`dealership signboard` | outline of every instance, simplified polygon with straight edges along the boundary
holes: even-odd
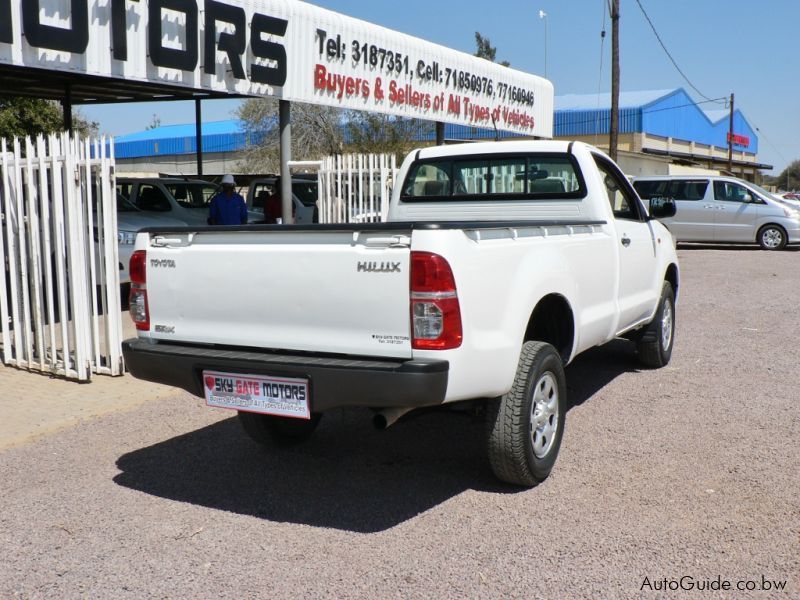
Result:
[[[295,0],[0,0],[0,64],[182,87],[190,90],[256,96],[273,96],[281,99],[497,129],[552,138],[553,116],[553,87],[549,81],[388,29]]]

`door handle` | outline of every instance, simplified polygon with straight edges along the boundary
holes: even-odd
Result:
[[[717,208],[713,205],[706,204],[705,206],[704,204],[704,208],[710,209],[713,208]]]
[[[627,237],[624,233],[621,239],[621,242],[623,246],[627,247],[630,245],[631,241],[629,237]]]

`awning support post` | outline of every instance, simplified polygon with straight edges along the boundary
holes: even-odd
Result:
[[[202,134],[202,123],[201,98],[195,98],[195,110],[196,132],[196,149],[197,171],[197,177],[203,177],[203,157]]]
[[[70,136],[73,134],[73,125],[72,102],[71,84],[67,84],[65,87],[65,97],[62,103],[64,125],[64,129],[69,132]]]
[[[445,144],[445,122],[436,122],[436,146],[440,146]]]
[[[291,102],[284,100],[279,100],[279,120],[280,142],[280,168],[281,184],[280,189],[282,204],[282,224],[292,224],[294,221],[292,214],[293,205],[292,194],[291,174],[289,164],[291,160]]]

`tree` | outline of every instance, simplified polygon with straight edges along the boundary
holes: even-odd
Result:
[[[434,124],[429,121],[358,111],[351,111],[347,116],[348,148],[355,152],[372,153],[389,153],[402,156],[409,152],[412,148],[418,146],[421,140],[434,135]]]
[[[798,159],[789,164],[777,177],[773,177],[765,176],[765,181],[773,185],[782,190],[792,191],[800,189],[800,159]]]
[[[475,32],[476,50],[475,56],[488,60],[492,62],[496,62],[496,48],[491,45],[489,38],[484,37],[477,31]],[[501,61],[499,64],[506,67],[510,66],[510,62],[506,61]]]
[[[242,129],[246,136],[247,144],[240,166],[247,172],[256,173],[278,173],[280,166],[278,112],[278,101],[274,99],[257,99],[244,101],[235,113],[242,122]],[[291,109],[292,143],[292,160],[317,160],[325,156],[341,152],[344,141],[342,122],[344,112],[340,109],[294,102]]]
[[[155,114],[153,114],[152,120],[150,124],[146,127],[146,130],[152,130],[157,128],[160,127],[162,122],[160,118]]]
[[[49,100],[25,97],[0,98],[0,138],[24,137],[63,131],[64,126],[63,117],[63,110],[59,103]],[[73,131],[83,136],[96,135],[98,130],[98,124],[85,119],[79,112],[75,111],[73,115]]]

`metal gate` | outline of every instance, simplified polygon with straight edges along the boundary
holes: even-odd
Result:
[[[387,154],[354,154],[325,157],[322,162],[318,172],[319,190],[319,219],[321,223],[351,223],[384,221],[387,217],[392,188],[398,171],[395,156]]]
[[[4,364],[60,375],[80,380],[89,380],[93,373],[119,375],[123,373],[121,350],[122,327],[119,279],[113,146],[110,140],[73,139],[65,133],[44,138],[3,140],[0,144],[0,263],[0,316],[2,330],[2,359]]]

